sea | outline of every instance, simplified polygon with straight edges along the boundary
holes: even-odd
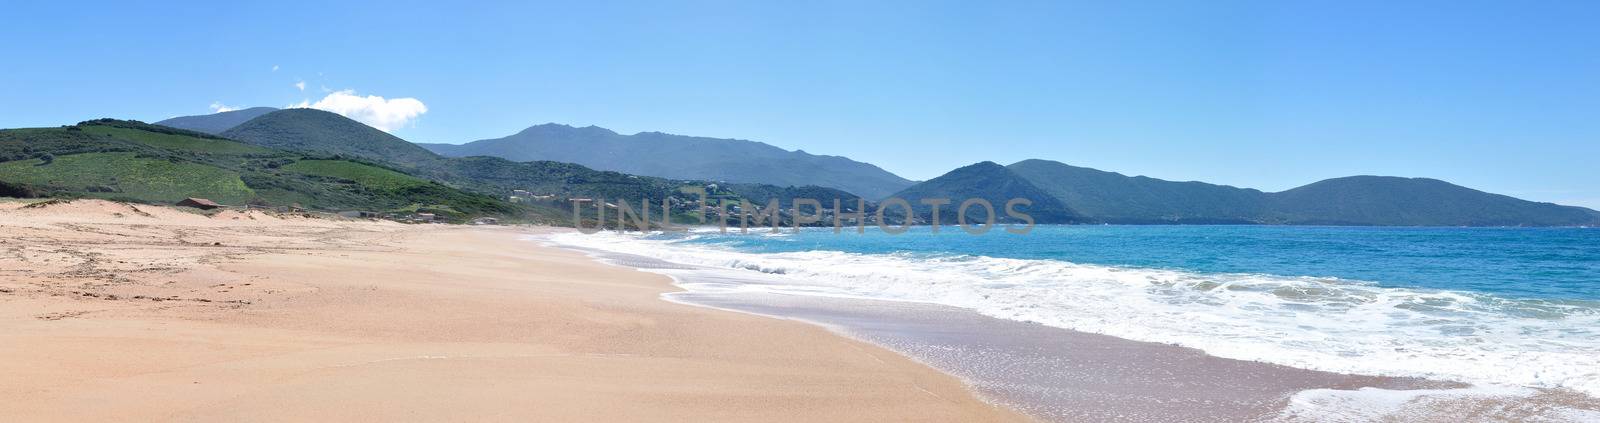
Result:
[[[1334,373],[1451,381],[1497,392],[1569,392],[1589,402],[1600,395],[1600,228],[1431,228],[1397,227],[1041,225],[1022,235],[997,229],[977,236],[955,227],[915,227],[902,234],[822,228],[741,231],[710,228],[650,233],[561,233],[544,237],[543,242],[619,257],[645,258],[657,264],[635,266],[673,276],[684,292],[667,294],[667,299],[716,306],[783,298],[925,304],[1006,321],[1195,349],[1211,356]],[[1366,392],[1339,400],[1366,407],[1413,397],[1361,398]],[[1600,419],[1596,411],[1565,410],[1551,420]],[[1330,401],[1296,398],[1306,407],[1326,406]]]

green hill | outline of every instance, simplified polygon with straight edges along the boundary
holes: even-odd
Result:
[[[403,165],[412,165],[438,159],[437,155],[402,139],[334,113],[313,109],[297,108],[276,111],[259,116],[221,133],[223,137],[259,146],[283,150],[336,154],[344,156]]]
[[[208,198],[226,204],[300,205],[321,210],[411,210],[422,208],[440,210],[459,218],[481,215],[518,216],[524,209],[486,195],[466,192],[375,164],[259,147],[201,133],[131,121],[102,119],[65,127],[0,130],[0,182],[10,194],[89,197],[153,203],[169,203],[188,197]]]

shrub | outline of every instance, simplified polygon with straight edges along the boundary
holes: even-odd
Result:
[[[0,197],[25,198],[38,198],[40,193],[29,186],[22,184],[15,184],[3,181],[0,181]]]

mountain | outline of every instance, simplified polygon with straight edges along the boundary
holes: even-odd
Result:
[[[274,111],[254,118],[221,133],[223,137],[255,145],[277,149],[335,154],[408,166],[438,159],[439,156],[423,148],[387,133],[335,113],[307,108],[296,108]]]
[[[1583,208],[1534,202],[1478,191],[1434,179],[1369,176],[1357,176],[1331,179],[1276,193],[1196,182],[1174,182],[1140,176],[1134,177],[1044,160],[1024,160],[1007,167],[1093,221],[1109,223],[1220,223],[1407,226],[1571,226],[1600,224],[1600,212]]]
[[[1007,217],[1005,204],[1012,199],[1022,198],[1033,202],[1028,206],[1018,206],[1017,210],[1027,213],[1038,223],[1074,223],[1082,220],[1078,213],[1063,202],[1008,168],[992,162],[986,161],[953,170],[943,175],[914,185],[891,196],[908,201],[920,216],[931,213],[931,207],[920,203],[925,199],[947,199],[950,203],[940,207],[940,224],[955,224],[958,216],[957,207],[966,200],[976,198],[987,200],[995,209],[997,222],[1015,221]],[[967,221],[981,222],[985,220],[983,209],[979,205],[968,209]],[[891,208],[886,214],[901,212]]]
[[[271,107],[254,107],[245,109],[222,112],[205,115],[183,116],[160,121],[154,124],[170,127],[190,130],[215,135],[225,131],[257,117],[278,110]]]
[[[777,186],[798,186],[813,185],[840,189],[870,199],[877,199],[910,186],[912,182],[872,165],[836,156],[814,155],[799,150],[790,151],[755,141],[686,136],[652,132],[624,135],[596,126],[579,128],[557,124],[544,124],[531,127],[511,136],[456,145],[444,144],[420,144],[433,152],[449,157],[492,156],[518,161],[544,160],[577,163],[595,169],[666,178],[770,184]]]

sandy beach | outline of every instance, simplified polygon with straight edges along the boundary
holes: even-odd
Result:
[[[0,421],[282,421],[286,420],[483,421],[707,421],[1018,421],[1026,417],[977,399],[961,381],[885,349],[836,335],[814,325],[661,301],[660,294],[673,290],[667,277],[600,264],[581,255],[522,240],[534,229],[333,221],[230,211],[210,216],[165,208],[85,200],[30,207],[20,201],[0,202],[0,375],[0,395],[8,402]]]

